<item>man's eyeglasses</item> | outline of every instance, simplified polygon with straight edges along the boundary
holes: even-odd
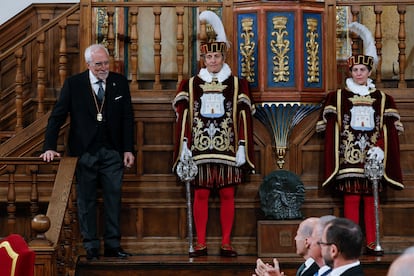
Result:
[[[331,245],[335,243],[332,243],[326,242],[318,241],[317,244],[321,246],[321,245],[330,246]]]
[[[90,65],[94,66],[96,68],[101,68],[105,66],[108,66],[109,65],[109,61],[106,61],[102,62],[98,62],[92,63],[91,61]]]

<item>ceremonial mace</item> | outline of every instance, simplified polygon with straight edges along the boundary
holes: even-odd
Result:
[[[192,218],[191,197],[190,182],[194,179],[198,172],[198,169],[191,155],[184,155],[184,158],[178,162],[177,169],[177,175],[180,177],[181,181],[185,182],[186,189],[187,211],[187,216],[189,247],[189,254],[194,253],[193,242],[193,233]]]
[[[383,158],[383,153],[382,156],[373,150],[373,148],[368,151],[366,162],[364,168],[365,172],[365,176],[366,176],[371,180],[373,184],[374,206],[375,210],[376,236],[376,245],[374,251],[379,255],[383,253],[383,250],[380,244],[379,237],[379,206],[378,183],[383,175],[384,171]]]

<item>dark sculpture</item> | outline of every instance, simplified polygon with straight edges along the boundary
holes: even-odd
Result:
[[[292,219],[302,219],[303,217],[300,208],[304,201],[305,190],[303,184],[298,176],[290,171],[282,170],[278,170],[271,173],[265,177],[259,189],[259,194],[261,202],[261,208],[267,218],[279,220]]]

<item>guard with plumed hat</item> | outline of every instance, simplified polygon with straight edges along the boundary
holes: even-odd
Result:
[[[233,75],[229,65],[225,63],[225,57],[229,47],[222,22],[218,16],[212,11],[204,11],[199,16],[200,21],[205,21],[211,25],[216,35],[215,39],[201,43],[200,48],[201,57],[205,67],[201,69],[197,75],[182,81],[172,104],[177,116],[174,158],[174,171],[179,162],[190,155],[198,167],[198,173],[193,182],[194,192],[193,214],[197,237],[197,242],[193,252],[189,252],[190,257],[206,256],[208,253],[207,249],[206,230],[208,218],[208,202],[211,194],[217,193],[220,199],[220,220],[222,237],[220,251],[220,255],[226,257],[236,257],[237,253],[231,245],[231,233],[234,220],[235,208],[234,199],[236,186],[244,182],[246,173],[254,172],[253,153],[252,124],[252,116],[254,109],[247,81]]]
[[[374,198],[373,185],[366,175],[365,170],[367,159],[372,152],[377,156],[383,156],[384,169],[383,176],[380,180],[378,190],[382,193],[387,186],[397,189],[403,189],[402,174],[400,165],[399,140],[398,136],[404,130],[393,98],[385,93],[377,89],[370,76],[378,61],[374,39],[367,27],[357,22],[353,22],[348,25],[350,31],[358,35],[363,41],[364,54],[354,54],[347,59],[351,77],[346,79],[345,88],[331,92],[327,95],[321,117],[317,124],[316,131],[325,132],[325,179],[321,186],[326,188],[330,187],[343,194],[344,204],[344,217],[352,220],[356,223],[360,223],[360,203],[363,202],[363,214],[365,226],[366,254],[383,255],[383,250],[376,250],[376,211]]]

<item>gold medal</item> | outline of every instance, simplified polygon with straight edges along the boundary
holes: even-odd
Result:
[[[105,100],[105,97],[103,97],[102,103],[98,107],[97,97],[93,89],[91,89],[91,93],[92,93],[95,104],[95,105],[97,112],[96,119],[98,122],[102,122],[103,120],[103,116],[102,112]]]

